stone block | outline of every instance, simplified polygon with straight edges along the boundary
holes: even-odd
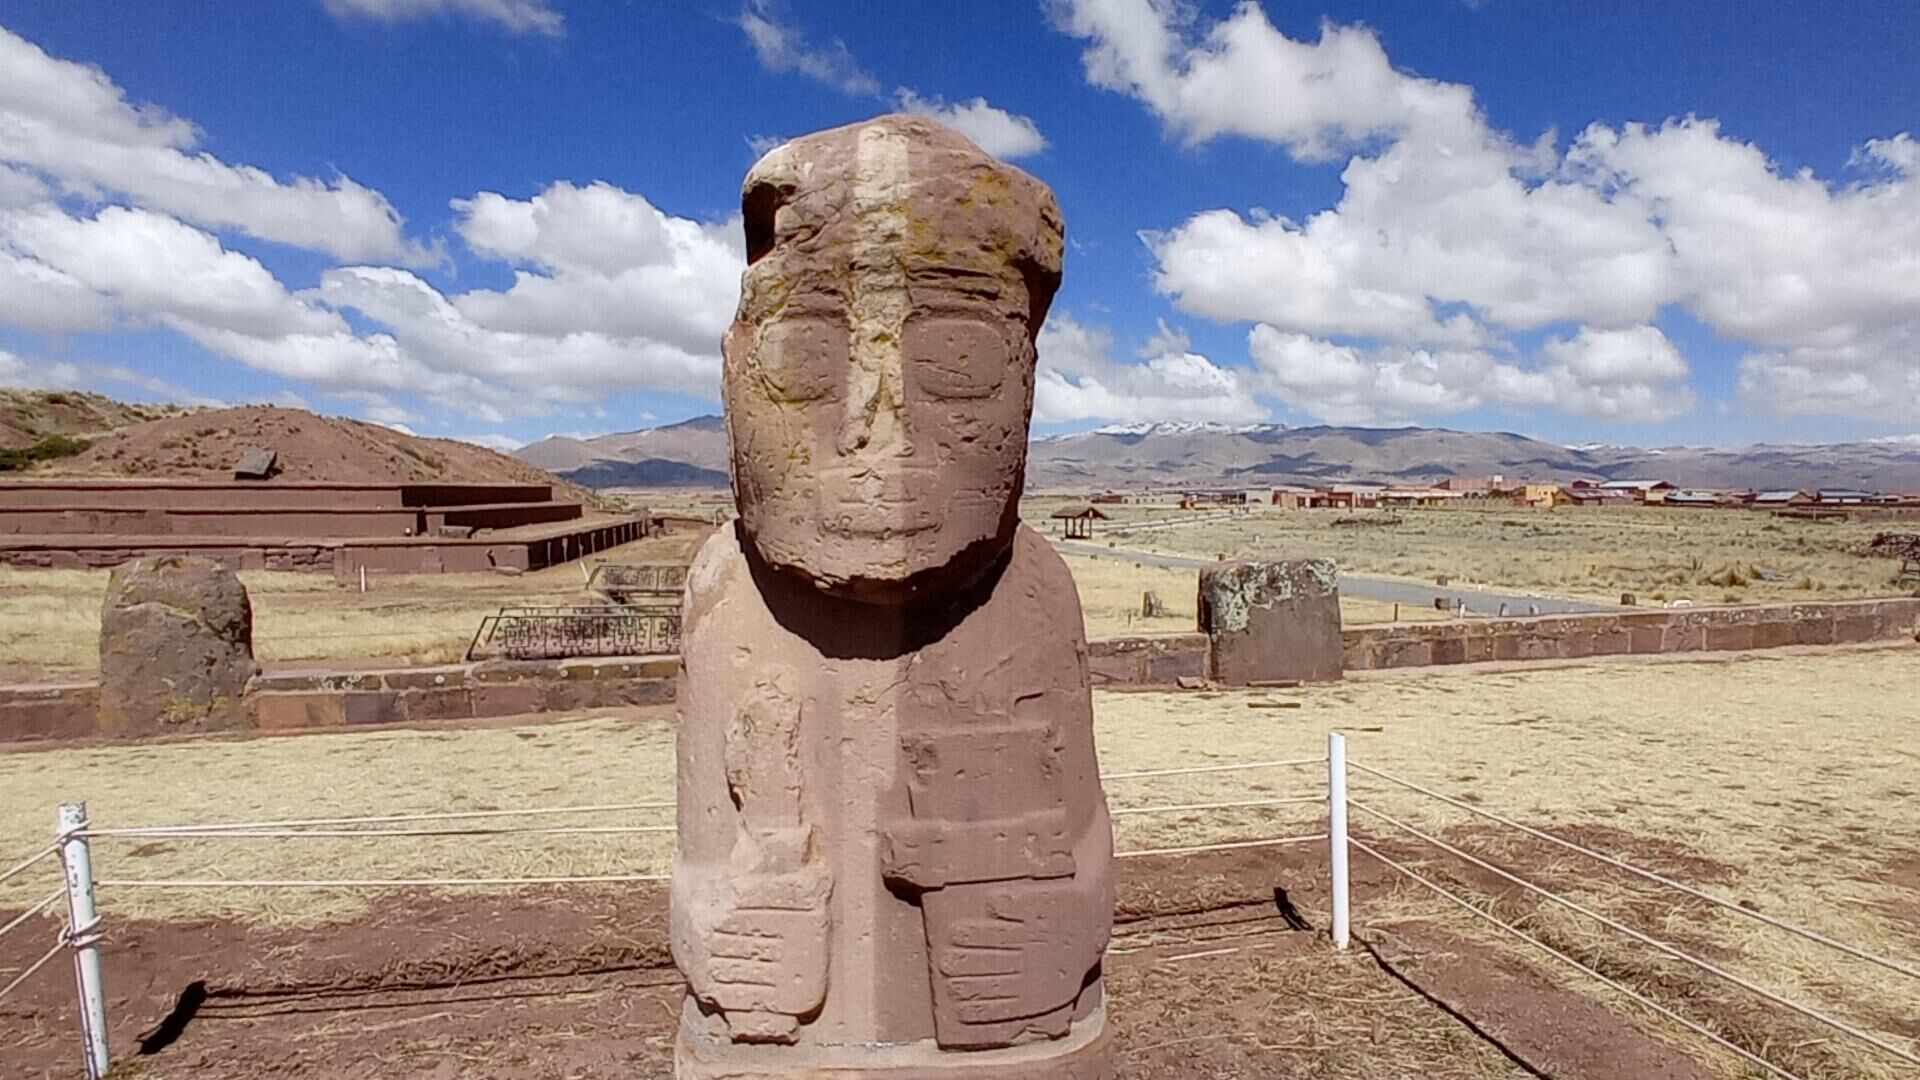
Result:
[[[329,691],[267,691],[251,693],[249,699],[253,727],[259,730],[278,731],[336,727],[346,724],[344,695]]]
[[[1808,611],[1794,622],[1795,637],[1793,642],[1798,645],[1832,645],[1835,640],[1835,622],[1830,608],[1814,611]]]
[[[1465,663],[1467,659],[1467,643],[1464,636],[1449,636],[1432,640],[1430,648],[1430,661],[1436,665],[1447,665]]]
[[[1089,655],[1089,676],[1093,685],[1128,685],[1144,682],[1144,676],[1137,655],[1130,653],[1110,653],[1102,655]]]
[[[1181,650],[1167,650],[1148,654],[1146,676],[1148,682],[1155,684],[1174,684],[1185,678],[1206,678],[1208,669],[1207,651],[1203,648],[1189,648]]]
[[[532,682],[521,682],[508,684],[480,685],[473,690],[471,696],[472,715],[479,717],[515,716],[541,712],[545,706],[545,698],[542,685]]]
[[[348,726],[370,724],[396,723],[408,719],[400,705],[400,694],[393,692],[356,692],[341,694],[342,708],[342,723]]]
[[[400,693],[397,705],[398,711],[409,721],[424,721],[464,719],[479,715],[476,711],[475,696],[480,690],[471,690],[463,683],[458,685],[408,690]],[[510,689],[505,686],[487,689]]]
[[[1398,638],[1381,642],[1379,647],[1378,662],[1381,669],[1420,666],[1428,666],[1434,664],[1432,640],[1424,638]]]
[[[1879,640],[1882,636],[1882,623],[1875,612],[1861,613],[1848,613],[1835,618],[1833,625],[1833,644],[1856,644]]]
[[[76,684],[56,686],[29,686],[0,689],[0,743],[41,740],[61,740],[86,738],[95,734],[98,726],[99,690],[97,685]]]
[[[162,733],[228,730],[244,727],[249,719],[244,695],[257,669],[252,652],[252,612],[246,589],[232,571],[208,559],[177,555],[159,555],[137,559],[116,569],[110,579],[102,612],[100,639],[101,698],[99,731],[105,735],[134,737]]]
[[[1336,567],[1331,559],[1231,562],[1202,569],[1199,586],[1199,626],[1210,639],[1212,677],[1225,685],[1243,685],[1252,681],[1277,680],[1326,681],[1340,679],[1344,667]]]
[[[1635,625],[1628,628],[1629,642],[1629,651],[1635,655],[1659,654],[1664,648],[1665,627],[1661,625]]]
[[[1795,644],[1797,640],[1797,629],[1793,622],[1783,618],[1772,618],[1754,624],[1752,628],[1753,634],[1751,649],[1771,649]]]
[[[1667,627],[1663,634],[1661,652],[1671,653],[1701,651],[1705,646],[1705,636],[1703,627],[1691,619],[1682,621],[1678,620]]]
[[[1706,651],[1744,651],[1753,649],[1755,638],[1754,626],[1748,622],[1727,624],[1710,624],[1702,628],[1703,646]]]

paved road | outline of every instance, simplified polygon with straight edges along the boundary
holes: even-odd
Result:
[[[1462,601],[1472,613],[1496,614],[1504,603],[1510,615],[1600,612],[1619,609],[1613,605],[1556,597],[1427,584],[1342,572],[1337,580],[1343,595],[1416,607],[1432,607],[1437,597],[1445,597],[1449,604]],[[1055,540],[1058,549],[1072,554],[1126,558],[1148,565],[1195,570],[1213,564],[1214,560],[1197,557],[1155,553],[1091,543]]]

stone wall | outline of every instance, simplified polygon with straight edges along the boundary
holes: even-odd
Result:
[[[266,673],[254,680],[248,695],[256,730],[280,730],[482,718],[666,703],[673,700],[678,657],[542,661],[501,661],[370,671]]]
[[[362,566],[376,573],[484,572],[496,567],[524,570],[537,569],[582,557],[648,536],[649,518],[639,516],[563,526],[546,535],[518,538],[393,537],[389,538],[153,537],[102,535],[62,536],[0,535],[0,565],[63,569],[110,569],[142,555],[189,554],[210,558],[237,570],[293,570],[331,572],[344,581],[356,576]]]
[[[100,685],[96,683],[27,685],[0,687],[0,742],[83,739],[96,735],[99,723]]]
[[[1210,638],[1206,634],[1195,632],[1143,635],[1089,640],[1089,666],[1094,686],[1124,684],[1172,684],[1182,677],[1208,677]]]
[[[1667,609],[1508,618],[1472,618],[1354,627],[1344,631],[1345,666],[1348,671],[1510,660],[1563,660],[1615,655],[1646,655],[1709,651],[1743,651],[1797,645],[1840,645],[1913,638],[1920,627],[1920,598]]]
[[[1354,627],[1343,631],[1346,669],[1368,670],[1500,660],[1567,660],[1599,656],[1754,650],[1796,645],[1836,645],[1913,640],[1920,631],[1920,598],[1631,611],[1494,619],[1476,618]],[[677,656],[553,661],[498,661],[430,667],[356,671],[270,671],[256,677],[249,689],[253,729],[276,730],[480,718],[670,702],[674,697]],[[1089,641],[1089,663],[1094,685],[1171,685],[1180,678],[1208,676],[1209,638],[1197,632],[1102,638]],[[0,687],[0,742],[85,738],[97,735],[99,692],[97,683]]]
[[[247,731],[320,730],[364,725],[469,720],[672,702],[679,659],[662,657],[541,661],[503,661],[376,670],[284,670],[264,672],[253,679],[246,694]],[[100,738],[98,683],[0,687],[0,743]]]

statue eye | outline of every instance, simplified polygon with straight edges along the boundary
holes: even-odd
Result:
[[[997,326],[978,320],[950,318],[926,320],[910,324],[905,335],[915,385],[932,397],[947,399],[975,399],[995,396],[1003,383],[1010,352]]]
[[[779,400],[794,402],[813,401],[833,396],[840,382],[834,376],[845,368],[848,349],[848,333],[844,325],[833,320],[807,318],[782,320],[763,327],[752,355],[753,369]]]

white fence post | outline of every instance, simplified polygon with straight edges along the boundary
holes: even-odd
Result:
[[[1346,747],[1344,735],[1336,731],[1328,734],[1328,817],[1331,912],[1331,937],[1336,949],[1346,950],[1350,943],[1350,901]]]
[[[81,833],[88,824],[85,802],[70,802],[60,805],[58,819],[58,838],[64,869],[69,911],[69,945],[73,954],[85,1062],[88,1080],[98,1080],[107,1074],[110,1064],[100,960],[97,948],[99,918],[96,910],[89,840]]]

